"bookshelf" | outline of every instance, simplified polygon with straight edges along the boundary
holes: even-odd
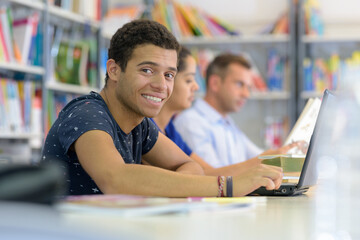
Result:
[[[315,97],[322,97],[324,87],[334,91],[339,91],[338,87],[343,85],[345,81],[349,81],[348,68],[356,65],[359,69],[359,64],[356,60],[360,46],[360,35],[358,31],[360,20],[357,10],[359,3],[352,0],[345,0],[343,8],[338,8],[336,1],[331,0],[327,1],[321,0],[317,0],[317,6],[311,6],[313,14],[309,16],[310,21],[305,21],[308,19],[307,14],[308,3],[304,0],[299,2],[298,25],[298,40],[297,49],[298,89],[297,106],[299,114],[304,106],[308,98]],[[351,76],[356,75],[358,71],[352,71]],[[324,78],[325,83],[321,82]]]
[[[98,91],[100,87],[100,76],[97,70],[100,66],[99,56],[101,16],[102,5],[106,4],[106,0],[97,0],[87,1],[81,0],[73,2],[73,7],[77,4],[82,4],[81,11],[75,13],[73,9],[64,9],[64,6],[55,6],[47,0],[6,0],[1,2],[0,7],[1,13],[11,14],[13,22],[7,26],[15,27],[14,22],[23,18],[27,20],[24,29],[33,27],[30,32],[34,32],[31,36],[23,35],[24,43],[27,37],[31,37],[30,43],[36,45],[35,55],[30,55],[33,45],[30,46],[29,60],[22,59],[23,63],[18,59],[11,58],[0,54],[0,68],[1,90],[6,96],[0,95],[1,118],[0,123],[0,150],[5,146],[21,147],[21,151],[27,154],[32,153],[23,157],[33,163],[38,161],[44,136],[50,124],[50,111],[56,108],[55,96],[62,95],[69,95],[68,101],[74,96],[88,93],[93,90]],[[88,57],[89,64],[91,59],[92,75],[91,82],[82,81],[77,85],[60,82],[55,74],[57,70],[54,61],[53,51],[54,45],[54,34],[58,29],[62,29],[64,38],[59,40],[70,39],[80,40],[89,38],[85,34],[86,30],[92,36],[96,47],[91,49],[85,48],[89,52]],[[31,90],[27,90],[28,96],[32,95],[31,99],[23,100],[20,94],[23,85],[30,86]],[[16,89],[14,98],[8,98],[12,88]],[[88,63],[85,72],[86,79],[90,79]],[[22,123],[13,123],[14,119],[22,119]],[[31,118],[31,127],[24,124]],[[19,36],[14,37],[14,42],[18,43]],[[79,32],[84,31],[79,34],[73,34],[71,30]],[[27,22],[31,15],[33,22]],[[50,100],[48,96],[54,96],[54,99]],[[27,117],[23,118],[26,111]],[[11,51],[7,49],[7,54]],[[25,102],[31,103],[26,105]],[[8,34],[4,36],[12,36]]]

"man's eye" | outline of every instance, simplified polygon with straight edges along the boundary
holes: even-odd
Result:
[[[149,69],[142,69],[143,72],[147,73],[151,73],[152,71]]]
[[[174,79],[174,77],[175,75],[171,73],[167,73],[165,74],[166,78],[170,79]]]

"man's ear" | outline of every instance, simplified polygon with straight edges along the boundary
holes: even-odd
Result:
[[[209,90],[214,91],[212,92],[217,92],[219,89],[221,85],[221,81],[222,81],[220,77],[220,76],[214,74],[210,76],[208,80],[208,86]]]
[[[106,63],[107,72],[109,77],[109,79],[117,81],[118,77],[117,77],[119,74],[121,70],[119,66],[116,64],[115,60],[111,59],[109,59]]]

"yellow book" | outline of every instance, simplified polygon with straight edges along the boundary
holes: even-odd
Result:
[[[203,33],[199,27],[198,24],[197,20],[192,11],[191,7],[185,6],[178,4],[177,3],[178,8],[188,24],[191,28],[194,36],[203,36]]]

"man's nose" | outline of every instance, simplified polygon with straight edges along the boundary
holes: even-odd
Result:
[[[161,75],[158,75],[154,77],[151,82],[151,87],[158,89],[159,91],[163,91],[167,89],[167,86],[165,76]]]

